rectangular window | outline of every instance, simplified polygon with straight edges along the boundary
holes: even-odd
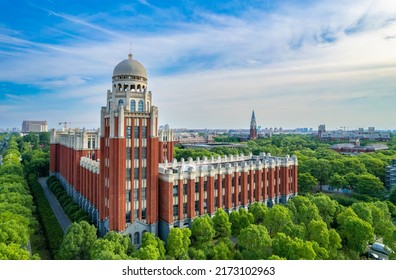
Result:
[[[127,126],[126,129],[126,138],[131,138],[131,126]]]
[[[184,184],[183,187],[183,195],[187,195],[187,184]]]
[[[147,168],[146,167],[142,167],[142,179],[146,179],[146,175],[147,177],[146,172]]]
[[[142,159],[146,159],[147,157],[147,148],[146,147],[142,147]]]
[[[174,205],[173,208],[173,216],[178,216],[178,205]]]
[[[173,194],[174,198],[176,196],[178,196],[178,186],[173,186]]]
[[[183,213],[187,213],[187,203],[183,203]]]
[[[131,168],[126,168],[126,180],[130,181],[131,177]]]
[[[139,147],[135,147],[134,150],[134,159],[139,159]]]
[[[138,210],[135,210],[134,213],[134,218],[135,220],[138,219]]]
[[[139,168],[135,167],[134,170],[134,179],[137,180],[139,179]]]
[[[207,191],[207,181],[204,181],[204,191]]]
[[[147,138],[147,127],[146,126],[142,126],[142,138]]]
[[[197,201],[195,201],[195,211],[198,211],[199,209],[199,202]]]
[[[126,221],[127,223],[131,222],[131,215],[130,211],[127,211],[126,214]]]
[[[195,191],[196,193],[199,192],[199,184],[197,181],[195,184]]]
[[[137,201],[138,199],[138,189],[134,189],[134,200]]]
[[[142,219],[146,219],[146,209],[143,209],[142,212]]]
[[[128,202],[132,201],[130,199],[130,190],[127,190],[126,193],[126,201]]]
[[[139,138],[139,128],[140,127],[136,126],[134,128],[134,138]]]
[[[131,159],[131,147],[126,147],[126,159]]]
[[[146,188],[142,188],[142,200],[145,200],[146,198]]]

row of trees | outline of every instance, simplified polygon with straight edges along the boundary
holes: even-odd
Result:
[[[12,259],[16,260],[25,259],[30,259],[31,255],[28,249],[29,242],[29,238],[34,232],[37,226],[37,222],[33,215],[34,208],[33,204],[33,200],[24,177],[23,167],[20,161],[21,156],[18,147],[15,136],[7,136],[8,139],[3,138],[4,144],[4,149],[2,155],[2,163],[0,167],[0,260]],[[39,258],[35,254],[32,258]]]
[[[222,260],[237,259],[284,259],[295,260],[360,259],[369,244],[377,238],[383,238],[384,242],[395,251],[396,231],[392,223],[388,204],[384,202],[358,202],[346,208],[322,193],[317,195],[299,196],[295,197],[285,205],[276,205],[269,209],[262,203],[253,203],[247,211],[243,208],[228,214],[220,208],[212,217],[206,216],[198,217],[193,220],[191,230],[187,228],[172,228],[165,243],[150,233],[143,234],[141,247],[137,250],[132,246],[129,236],[124,236],[111,231],[102,238],[96,238],[96,228],[85,222],[75,223],[69,228],[61,246],[60,258],[71,259],[206,259]]]
[[[86,221],[90,221],[88,214],[74,202],[72,198],[68,194],[67,192],[61,184],[59,180],[54,176],[50,176],[47,180],[47,184],[49,188],[54,194],[68,217],[72,222]]]

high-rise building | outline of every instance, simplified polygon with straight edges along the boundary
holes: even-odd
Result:
[[[134,244],[139,245],[144,232],[151,232],[165,240],[172,227],[190,227],[194,218],[205,214],[213,215],[219,207],[228,212],[247,207],[255,201],[263,202],[270,206],[276,203],[284,203],[298,192],[297,179],[297,157],[274,157],[268,154],[227,156],[215,158],[189,159],[179,161],[173,160],[174,145],[173,131],[167,126],[158,132],[158,108],[152,104],[152,93],[148,90],[147,69],[130,55],[114,68],[112,79],[112,89],[107,91],[106,104],[101,110],[101,130],[89,131],[85,130],[51,131],[50,172],[58,178],[73,198],[90,216],[102,235],[111,230],[118,231],[130,235]],[[255,118],[253,111],[251,124],[255,137],[257,137]]]
[[[22,133],[35,132],[47,132],[48,130],[48,125],[47,121],[23,121],[22,124]]]

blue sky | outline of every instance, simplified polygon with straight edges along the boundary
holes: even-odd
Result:
[[[148,74],[148,88],[152,91],[154,104],[159,107],[160,124],[168,124],[174,128],[248,128],[250,121],[251,111],[255,109],[257,124],[262,127],[315,127],[323,123],[330,129],[374,126],[381,129],[396,129],[396,0],[341,0],[305,1],[290,0],[270,1],[187,1],[109,1],[105,0],[87,1],[46,1],[0,0],[0,128],[21,127],[22,120],[48,120],[50,128],[61,128],[59,122],[69,121],[71,127],[99,127],[100,107],[105,104],[107,90],[111,88],[111,74],[116,64],[127,57],[131,43],[133,56],[146,67]]]

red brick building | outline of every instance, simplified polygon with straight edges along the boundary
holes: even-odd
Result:
[[[129,55],[128,59],[122,61],[114,68],[112,80],[112,90],[107,92],[106,106],[101,109],[101,130],[91,131],[82,130],[51,131],[51,148],[50,173],[58,177],[70,195],[91,217],[98,227],[101,235],[111,230],[119,231],[131,235],[134,244],[140,244],[142,234],[147,231],[156,234],[165,240],[171,227],[188,227],[195,217],[205,214],[213,215],[219,206],[228,212],[251,205],[255,201],[266,202],[270,207],[275,203],[284,203],[291,197],[297,194],[297,159],[293,157],[273,157],[268,154],[224,157],[183,161],[178,162],[173,159],[174,146],[172,130],[158,130],[158,109],[152,103],[151,92],[147,90],[147,75],[144,66]]]

